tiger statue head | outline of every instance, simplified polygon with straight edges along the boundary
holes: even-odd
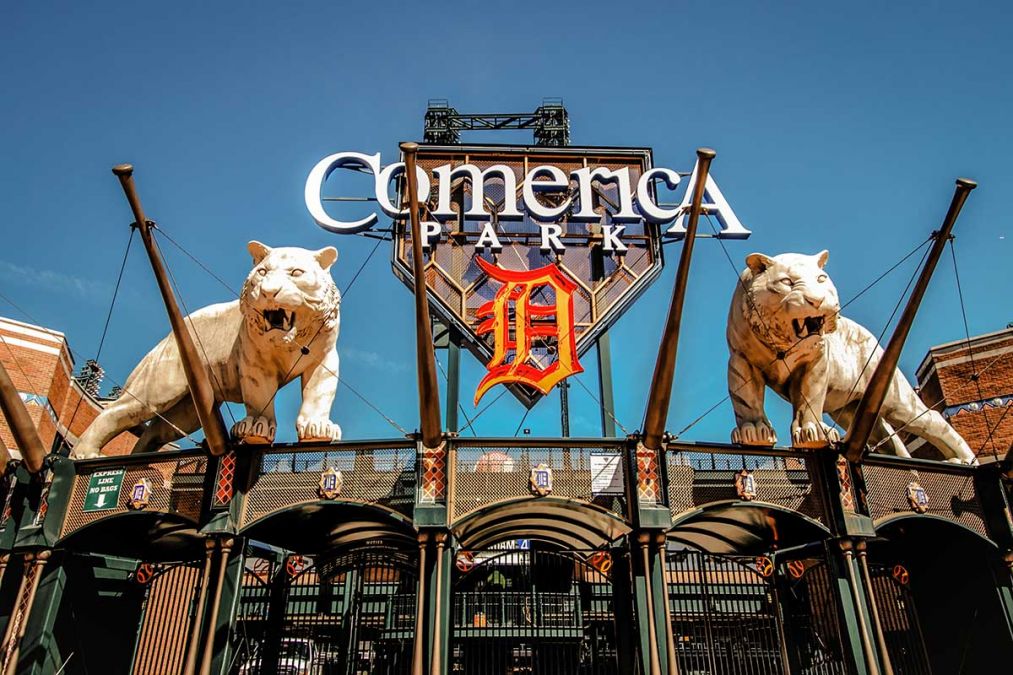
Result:
[[[739,278],[742,289],[742,315],[748,319],[752,332],[774,352],[807,351],[822,345],[824,336],[834,332],[837,327],[840,304],[837,290],[825,269],[830,254],[825,250],[815,255],[788,253],[775,256],[753,253],[746,258],[747,267]]]
[[[290,346],[309,342],[320,332],[336,329],[339,318],[340,294],[329,272],[339,254],[333,246],[314,251],[293,247],[272,248],[257,241],[250,241],[248,246],[254,265],[244,284],[240,298],[240,304],[248,334],[257,338]]]

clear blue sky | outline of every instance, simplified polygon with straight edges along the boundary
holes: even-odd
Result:
[[[394,158],[398,140],[420,140],[427,98],[446,98],[461,111],[532,111],[544,97],[562,97],[571,115],[573,144],[650,146],[657,164],[688,170],[698,145],[718,150],[713,173],[753,238],[727,244],[737,267],[748,253],[831,250],[830,270],[843,298],[849,298],[938,227],[959,174],[980,181],[957,226],[956,248],[971,334],[997,330],[1013,320],[1013,229],[1010,225],[1013,177],[1012,13],[1008,3],[519,2],[468,9],[464,2],[39,3],[5,3],[0,12],[0,125],[3,141],[0,156],[0,289],[41,323],[66,332],[80,361],[95,354],[131,218],[110,166],[132,161],[148,215],[238,289],[249,268],[246,241],[340,249],[334,277],[343,288],[372,248],[372,240],[327,234],[313,224],[302,202],[303,181],[313,164],[332,151],[357,150]],[[416,427],[411,294],[391,275],[388,245],[382,245],[342,303],[342,376],[403,427]],[[676,432],[725,395],[725,314],[736,277],[715,240],[697,245],[668,428]],[[670,245],[665,273],[613,330],[618,418],[630,431],[638,428],[679,247]],[[101,360],[112,377],[122,382],[136,362],[169,328],[146,261],[134,247]],[[902,368],[910,377],[930,345],[964,337],[951,262],[944,258],[903,355]],[[847,314],[879,333],[913,268],[908,264],[850,307]],[[383,437],[397,432],[343,387],[333,410],[348,438]],[[218,283],[171,248],[166,251],[190,309],[231,297]],[[507,394],[477,421],[479,435],[513,435],[524,410]],[[573,434],[597,435],[597,406],[578,385],[571,389]],[[688,438],[726,440],[733,422],[727,402],[687,433]],[[558,398],[551,396],[533,410],[524,424],[536,435],[558,434]],[[291,439],[298,394],[287,392],[279,408],[281,437]],[[461,390],[473,393],[482,367],[466,355]],[[788,438],[784,405],[771,403],[780,438]],[[581,380],[595,390],[593,355]],[[1,300],[0,314],[26,319]]]

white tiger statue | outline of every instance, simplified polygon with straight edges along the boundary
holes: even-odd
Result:
[[[336,349],[340,319],[340,294],[329,272],[339,253],[332,246],[315,251],[291,247],[272,248],[253,240],[247,245],[255,265],[245,281],[239,300],[201,308],[186,319],[199,354],[207,363],[216,400],[245,404],[246,416],[234,424],[230,432],[236,441],[252,444],[273,443],[276,430],[274,399],[278,390],[296,378],[301,378],[302,400],[295,426],[300,441],[340,441],[342,429],[329,418],[338,383],[339,358]],[[81,458],[98,456],[102,447],[121,432],[136,429],[140,435],[133,452],[151,452],[200,428],[174,336],[170,333],[141,360],[124,384],[124,393],[99,414],[74,446],[74,456]]]
[[[883,353],[876,338],[864,327],[840,315],[840,304],[837,291],[825,268],[830,254],[825,250],[814,256],[790,253],[772,256],[755,253],[749,255],[732,298],[727,327],[727,340],[729,348],[728,386],[736,420],[731,442],[739,444],[769,446],[778,440],[764,409],[764,394],[766,385],[792,404],[791,446],[803,448],[825,447],[841,439],[836,429],[822,422],[824,412],[845,430],[850,427],[859,402]],[[881,414],[870,439],[873,445],[884,441],[895,455],[910,456],[894,429],[906,430],[934,445],[952,461],[974,463],[976,458],[964,439],[936,411],[928,410],[900,371],[896,369],[883,404]]]

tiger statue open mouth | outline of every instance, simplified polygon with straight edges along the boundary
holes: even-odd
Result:
[[[283,309],[266,309],[261,311],[267,330],[279,330],[286,332],[295,327],[296,315],[294,311],[290,312]]]
[[[837,290],[825,269],[829,256],[827,250],[815,255],[789,253],[773,256],[756,253],[748,255],[731,303],[726,334],[729,348],[728,385],[736,420],[731,442],[749,445],[774,445],[778,439],[764,410],[764,393],[767,386],[793,405],[791,437],[793,447],[821,448],[841,440],[837,430],[822,420],[825,413],[845,430],[851,425],[856,408],[883,353],[875,337],[861,325],[841,316]],[[888,446],[896,455],[910,456],[894,429],[902,429],[923,438],[953,460],[972,464],[976,458],[966,442],[937,412],[928,409],[899,370],[895,374],[870,441]]]
[[[254,265],[244,284],[239,301],[208,306],[193,313],[187,319],[210,371],[217,398],[245,405],[247,415],[232,427],[232,437],[241,442],[255,444],[273,443],[276,431],[274,400],[278,389],[301,377],[303,397],[296,422],[297,435],[301,441],[336,441],[341,439],[341,428],[329,419],[338,383],[339,362],[336,346],[340,322],[340,294],[329,272],[338,255],[333,246],[316,251],[297,248],[272,248],[253,240],[248,246]],[[109,405],[87,429],[73,448],[76,458],[97,456],[103,446],[123,431],[136,429],[141,434],[133,452],[153,451],[200,428],[174,336],[170,334],[144,357],[125,382],[126,394]]]

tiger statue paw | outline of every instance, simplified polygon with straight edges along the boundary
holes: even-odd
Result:
[[[777,438],[772,426],[768,420],[764,419],[753,422],[744,422],[735,427],[732,431],[731,436],[731,443],[750,446],[772,446],[776,444]]]

